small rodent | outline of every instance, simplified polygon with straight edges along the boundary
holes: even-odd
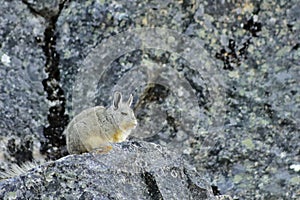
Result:
[[[138,124],[133,111],[130,107],[134,98],[131,94],[127,102],[122,102],[122,94],[119,92],[115,92],[112,105],[108,108],[98,106],[86,109],[74,117],[68,125],[64,132],[66,136],[67,148],[70,154],[78,154],[95,150],[102,153],[111,149],[111,143],[123,142],[128,137],[130,133]],[[21,165],[13,164],[12,167],[4,172],[0,172],[0,180],[13,177],[24,173],[30,169],[37,166],[37,162],[28,162]]]
[[[110,144],[124,141],[128,137],[130,133],[137,125],[137,121],[133,111],[130,107],[134,98],[131,94],[127,102],[122,102],[122,95],[119,91],[114,93],[113,101],[111,106],[107,108],[100,106],[89,108],[83,111],[74,117],[68,125],[64,132],[66,136],[67,149],[70,154],[78,154],[86,152],[90,152],[94,150],[100,149],[100,151],[106,151],[112,148]]]

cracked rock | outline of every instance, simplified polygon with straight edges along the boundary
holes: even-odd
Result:
[[[28,5],[30,9],[44,17],[49,19],[54,16],[55,16],[59,13],[60,9],[59,6],[66,0],[45,0],[41,1],[31,0],[23,0],[24,3]]]
[[[43,199],[50,196],[56,199],[64,198],[65,199],[217,199],[213,196],[211,187],[179,157],[167,149],[153,143],[132,141],[113,145],[113,150],[106,154],[92,153],[88,153],[80,155],[71,155],[49,163],[39,166],[20,176],[0,182],[0,199],[18,198],[33,199]]]

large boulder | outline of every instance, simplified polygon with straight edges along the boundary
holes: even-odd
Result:
[[[0,154],[0,170],[4,171],[9,168],[10,162],[21,163],[33,158],[37,159],[39,150],[49,159],[57,159],[67,154],[62,133],[69,120],[85,106],[108,105],[113,90],[122,90],[125,96],[134,93],[134,108],[140,125],[131,136],[136,138],[166,146],[188,159],[190,164],[198,170],[206,172],[216,193],[229,194],[235,198],[250,199],[299,199],[300,190],[299,185],[300,118],[299,105],[300,94],[299,67],[300,4],[295,0],[284,3],[277,1],[249,1],[245,4],[238,1],[224,1],[214,4],[207,1],[137,0],[133,1],[93,0],[83,2],[79,0],[65,1],[10,0],[1,2],[0,11],[0,145],[5,144]],[[90,69],[98,69],[104,68],[101,73],[88,73],[97,77],[96,82],[80,82],[78,78]],[[163,32],[153,32],[145,31],[146,34],[128,34],[154,26],[156,30],[169,30],[167,38]],[[92,76],[83,76],[92,81]],[[76,89],[87,94],[76,93]],[[189,47],[185,44],[197,44]]]
[[[67,156],[55,161],[46,163],[31,170],[28,173],[0,182],[0,199],[43,199],[47,198],[60,199],[198,199],[217,199],[213,194],[210,185],[195,171],[185,163],[178,154],[153,143],[133,141],[113,145],[113,150],[104,155],[96,152],[79,155],[73,155]]]

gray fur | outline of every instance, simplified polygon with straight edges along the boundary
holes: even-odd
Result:
[[[115,92],[112,104],[109,108],[105,109],[104,107],[100,106],[89,108],[83,111],[73,118],[64,133],[65,133],[67,141],[67,148],[70,154],[77,154],[91,151],[95,149],[110,146],[110,143],[123,141],[127,138],[131,131],[137,124],[137,122],[132,109],[130,107],[132,103],[133,97],[131,95],[126,103],[122,102],[122,94],[119,92]],[[114,134],[118,133],[122,133],[120,138],[116,142],[114,135]]]

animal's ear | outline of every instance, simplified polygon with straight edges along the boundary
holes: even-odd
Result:
[[[122,94],[119,92],[115,92],[114,95],[113,102],[113,106],[115,110],[119,108],[120,106],[121,101],[122,103]]]
[[[133,95],[131,93],[130,96],[127,102],[127,105],[130,107],[133,101]]]

